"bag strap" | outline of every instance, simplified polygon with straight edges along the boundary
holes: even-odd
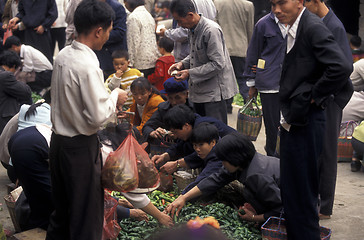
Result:
[[[255,97],[251,98],[239,111],[239,113],[240,113],[244,112],[247,108],[248,107],[250,106],[255,98]]]

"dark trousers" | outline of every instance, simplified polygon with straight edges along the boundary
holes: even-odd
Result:
[[[34,31],[33,28],[28,28],[24,30],[24,44],[29,45],[37,49],[43,53],[52,64],[53,62],[53,54],[51,46],[51,38],[50,31],[44,31],[44,33],[43,34],[39,34]]]
[[[64,27],[60,27],[62,28],[52,28],[50,29],[51,35],[51,40],[52,40],[51,44],[53,55],[54,53],[56,43],[57,41],[59,50],[63,49],[65,45],[66,37],[65,30],[66,28]]]
[[[320,240],[319,219],[317,208],[318,206],[319,179],[318,170],[318,159],[322,149],[325,126],[325,114],[323,110],[312,104],[309,113],[309,123],[305,126],[300,127],[296,126],[291,126],[289,133],[281,126],[280,164],[281,170],[281,192],[283,205],[287,222],[287,233],[288,239],[299,240]]]
[[[69,240],[100,240],[102,235],[104,206],[103,199],[103,189],[101,185],[101,174],[102,162],[100,157],[99,142],[96,134],[89,136],[79,135],[71,138],[58,135],[53,133],[51,138],[50,157],[50,162],[52,186],[52,195],[55,205],[55,210],[51,216],[46,239]]]
[[[202,103],[193,103],[194,105],[195,112],[202,116],[207,116],[212,117],[221,121],[226,124],[227,124],[227,110],[225,100],[221,100],[223,101],[214,102]]]
[[[326,118],[326,125],[325,129],[323,150],[320,156],[319,161],[319,172],[320,182],[319,186],[320,204],[320,213],[326,215],[332,215],[335,193],[337,170],[337,143],[339,135],[339,131],[342,117],[342,110],[334,101],[330,102],[325,110]]]
[[[241,57],[231,56],[230,58],[232,63],[235,75],[239,88],[239,92],[244,99],[248,99],[249,95],[249,88],[246,84],[246,82],[243,77],[243,75],[245,64],[245,57]]]
[[[47,229],[50,215],[54,209],[54,207],[51,196],[51,178],[49,168],[48,157],[49,148],[46,140],[38,131],[35,127],[29,127],[15,133],[10,140],[8,145],[10,154],[16,175],[22,187],[29,204],[31,211],[29,221],[22,226],[22,230],[26,230],[38,227],[45,229]]]
[[[265,149],[268,156],[275,156],[275,154],[277,139],[278,128],[280,125],[280,115],[279,98],[279,94],[277,93],[260,93],[261,103],[262,103],[263,119],[265,128],[266,138],[266,142]]]

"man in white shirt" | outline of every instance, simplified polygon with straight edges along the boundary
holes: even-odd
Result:
[[[43,53],[31,46],[22,44],[21,43],[19,38],[15,36],[10,36],[6,41],[4,47],[5,49],[14,51],[19,55],[23,62],[22,70],[15,74],[17,80],[22,81],[28,84],[31,88],[33,92],[40,94],[43,90],[49,88],[51,81],[51,77],[53,68],[51,63]]]
[[[104,191],[101,185],[101,174],[102,162],[100,156],[100,145],[96,132],[114,116],[117,109],[122,107],[127,98],[127,93],[118,88],[108,94],[104,86],[103,73],[101,69],[94,50],[100,50],[109,37],[115,13],[109,5],[101,1],[84,1],[75,9],[74,22],[78,35],[75,41],[60,52],[55,60],[51,88],[52,102],[51,117],[53,128],[50,150],[50,163],[52,182],[52,194],[56,210],[51,215],[46,239],[73,240],[100,240],[102,235],[104,207],[103,202]]]

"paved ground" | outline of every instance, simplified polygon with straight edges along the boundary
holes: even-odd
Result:
[[[332,240],[364,240],[364,172],[351,173],[350,168],[350,164],[346,163],[338,163],[338,174],[336,196],[334,208],[334,213],[331,219],[321,221],[320,224],[324,226],[332,229]],[[0,165],[0,201],[2,209],[0,212],[0,222],[6,230],[14,231],[14,229],[3,198],[7,192],[6,185],[10,182],[7,177],[5,169]],[[264,131],[264,125],[255,144],[258,152],[264,153],[265,136]],[[234,113],[229,115],[229,125],[236,128],[237,108],[234,108]]]

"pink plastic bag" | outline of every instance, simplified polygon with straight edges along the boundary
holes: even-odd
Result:
[[[104,218],[103,229],[102,240],[117,239],[117,237],[121,229],[117,221],[116,210],[118,203],[115,199],[111,197],[109,193],[105,191],[104,196]]]

